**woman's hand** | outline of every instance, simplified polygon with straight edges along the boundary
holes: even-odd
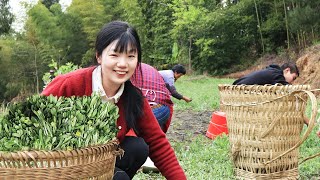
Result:
[[[192,99],[185,96],[183,96],[183,100],[184,100],[189,103],[190,101],[191,103]]]

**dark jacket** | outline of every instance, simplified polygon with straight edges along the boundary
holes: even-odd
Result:
[[[258,85],[262,85],[269,84],[273,85],[277,83],[279,83],[283,85],[285,85],[289,84],[285,79],[284,75],[283,74],[283,70],[277,65],[270,65],[265,68],[265,69],[251,73],[238,79],[239,80],[234,81],[233,85],[238,85],[242,84],[249,85],[254,85],[254,84]]]

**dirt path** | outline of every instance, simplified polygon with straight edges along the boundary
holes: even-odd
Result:
[[[174,112],[171,124],[167,133],[167,136],[170,141],[185,141],[190,135],[194,136],[199,135],[205,135],[206,132],[210,121],[211,119],[212,111],[197,112],[189,110],[186,111],[174,111]]]

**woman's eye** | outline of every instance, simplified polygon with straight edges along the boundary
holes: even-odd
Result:
[[[129,55],[128,57],[130,58],[134,58],[136,56],[134,55]]]
[[[111,54],[108,56],[117,57],[117,54]]]

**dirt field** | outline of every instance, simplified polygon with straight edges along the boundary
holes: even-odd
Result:
[[[295,84],[310,84],[313,89],[320,89],[320,45],[319,45],[308,48],[300,57],[299,57],[296,63],[300,70],[300,76],[295,82]],[[318,91],[318,95],[320,94]]]
[[[187,111],[174,111],[174,112],[171,124],[167,133],[167,136],[170,141],[177,141],[181,142],[182,141],[189,140],[190,136],[192,137],[194,136],[201,135],[205,136],[207,129],[211,119],[211,116],[213,112],[206,111],[202,112],[196,112],[189,110]]]

